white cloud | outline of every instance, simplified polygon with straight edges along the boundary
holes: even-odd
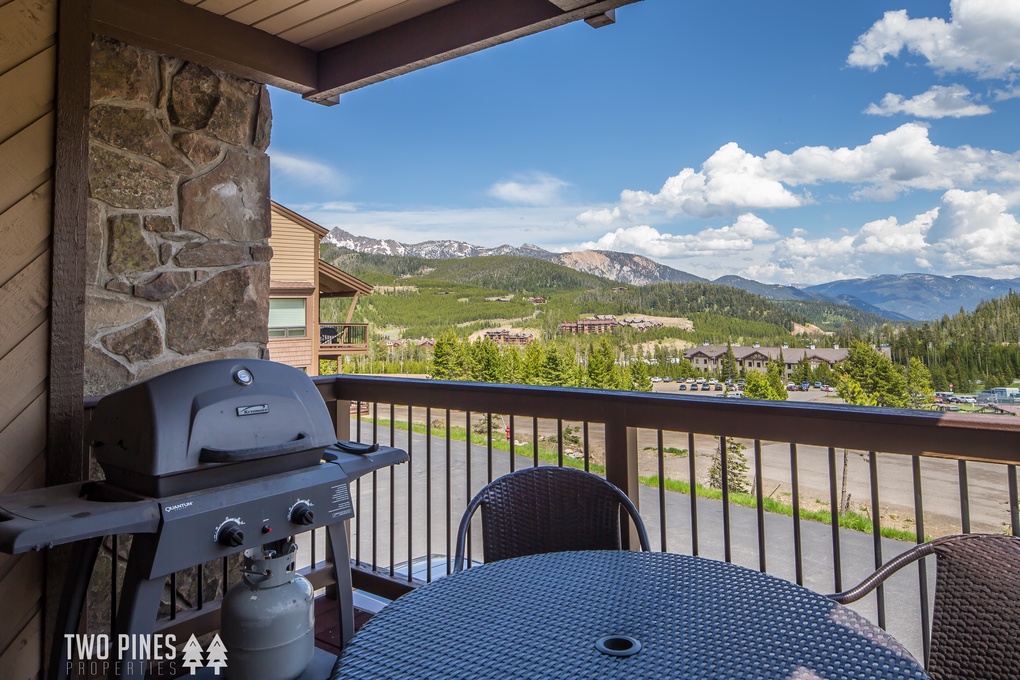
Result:
[[[840,278],[915,271],[930,271],[941,274],[967,274],[996,277],[1015,277],[1020,275],[1020,221],[1007,210],[1007,201],[1003,196],[985,191],[965,191],[954,189],[944,193],[940,205],[901,224],[895,217],[868,222],[855,233],[836,238],[809,239],[803,233],[776,241],[762,262],[746,267],[742,274],[763,281],[783,283],[816,283]]]
[[[981,191],[970,192],[959,190],[950,190],[943,197],[942,206],[925,239],[930,249],[952,270],[965,269],[1006,269],[1013,272],[1020,270],[1020,223],[1014,215],[1007,212],[1007,200],[998,194]]]
[[[887,93],[879,104],[872,104],[864,111],[869,114],[886,116],[902,113],[921,118],[937,119],[947,117],[957,118],[990,114],[992,110],[989,106],[976,102],[972,93],[963,85],[956,84],[949,86],[935,86],[923,93],[908,99],[893,93]]]
[[[705,161],[700,172],[687,168],[667,180],[658,193],[624,190],[621,195],[621,205],[624,211],[631,214],[643,214],[649,211],[661,211],[670,216],[682,213],[693,216],[706,217],[733,213],[741,210],[796,207],[811,202],[808,197],[795,195],[764,168],[764,160],[743,150],[735,143],[731,142],[723,146]]]
[[[270,155],[270,163],[271,169],[274,173],[304,184],[309,184],[333,192],[341,192],[347,189],[348,182],[345,176],[334,168],[324,163],[310,159],[296,156],[280,151],[273,151]]]
[[[925,124],[907,123],[887,133],[875,135],[866,143],[853,147],[804,146],[788,154],[774,149],[763,156],[752,155],[732,142],[723,146],[704,162],[700,172],[688,167],[666,181],[659,192],[623,190],[617,207],[583,211],[575,219],[582,225],[607,226],[621,222],[654,221],[656,214],[667,217],[682,215],[703,218],[755,210],[799,207],[816,201],[808,192],[794,193],[793,188],[830,183],[852,185],[851,198],[862,200],[890,201],[910,189],[941,190],[973,187],[978,181],[1020,185],[1020,154],[1010,154],[967,146],[945,147],[933,144]]]
[[[1020,4],[1012,0],[951,0],[951,21],[938,18],[909,18],[905,10],[890,11],[859,37],[846,61],[853,66],[875,69],[886,64],[888,59],[898,57],[903,50],[922,57],[936,70],[942,72],[967,72],[983,78],[1007,78],[1020,74]]]
[[[924,237],[939,212],[937,208],[917,216],[912,220],[900,225],[895,216],[866,223],[853,240],[852,244],[856,253],[866,253],[880,255],[916,254],[926,247]]]
[[[550,175],[542,173],[534,173],[515,179],[495,183],[488,191],[489,195],[509,203],[524,205],[551,205],[559,202],[561,193],[568,183]]]
[[[576,249],[595,249],[631,252],[657,258],[671,259],[722,254],[753,250],[757,243],[775,240],[780,236],[773,227],[755,215],[747,213],[738,217],[732,226],[705,229],[695,234],[674,235],[660,232],[654,228],[646,225],[623,228],[607,233],[597,240],[579,244]]]

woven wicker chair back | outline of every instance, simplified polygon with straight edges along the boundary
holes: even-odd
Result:
[[[1020,676],[1020,537],[989,535],[974,535],[935,544],[937,558],[935,599],[932,620],[930,652],[927,669],[933,680],[1017,680]]]
[[[547,466],[521,470],[496,479],[480,491],[469,505],[462,522],[458,545],[462,549],[471,517],[477,507],[481,512],[484,562],[491,562],[514,557],[550,552],[584,550],[621,550],[621,508],[629,513],[636,525],[642,549],[649,550],[647,536],[639,516],[627,497],[616,487],[597,476],[574,469]]]

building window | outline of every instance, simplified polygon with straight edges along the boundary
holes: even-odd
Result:
[[[306,337],[306,300],[302,298],[271,298],[269,308],[269,338],[292,337]]]

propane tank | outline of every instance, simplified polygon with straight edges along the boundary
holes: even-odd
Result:
[[[243,580],[229,590],[222,603],[221,637],[227,652],[226,678],[242,680],[292,680],[300,675],[311,662],[314,651],[314,591],[309,581],[295,572],[296,544],[290,539],[270,544],[281,549],[278,553],[268,545],[244,551]]]

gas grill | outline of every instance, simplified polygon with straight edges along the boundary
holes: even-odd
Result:
[[[151,635],[168,574],[301,532],[325,527],[333,548],[343,644],[353,636],[353,604],[347,540],[342,522],[354,516],[349,482],[372,471],[409,460],[406,452],[399,449],[337,441],[332,421],[314,383],[302,371],[267,360],[214,360],[176,370],[103,397],[95,408],[87,436],[107,480],[77,483],[0,496],[0,551],[13,554],[74,543],[51,652],[51,677],[65,678],[69,659],[62,635],[76,633],[89,579],[104,536],[133,534],[116,620],[115,634]],[[143,677],[145,664],[126,658],[121,665],[122,678]]]

